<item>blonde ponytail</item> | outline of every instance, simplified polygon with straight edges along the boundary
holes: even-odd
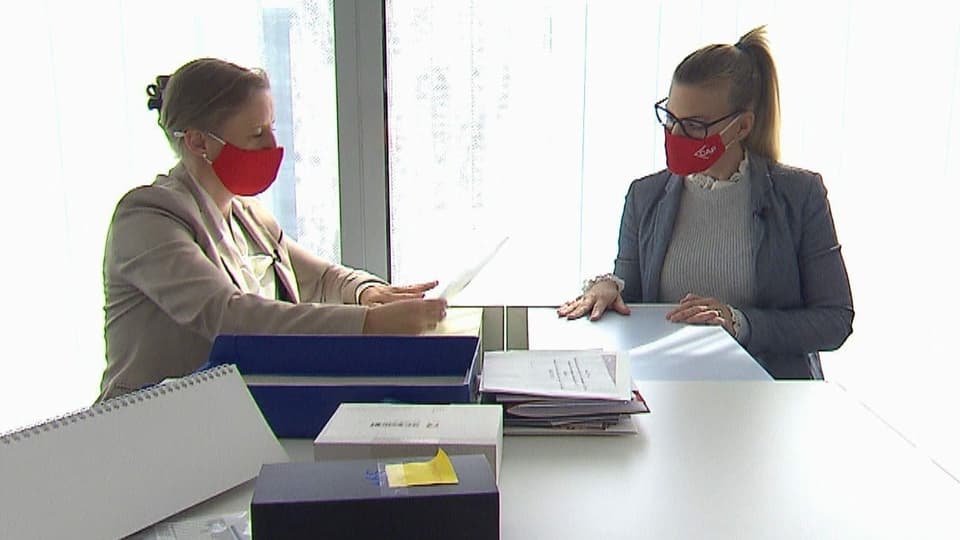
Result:
[[[754,112],[755,120],[753,128],[742,144],[751,153],[775,160],[780,159],[780,120],[779,87],[776,68],[767,39],[765,25],[746,32],[735,45],[708,45],[687,56],[675,69],[673,82],[684,84],[703,84],[725,80],[730,82],[730,105],[735,110],[749,110]]]

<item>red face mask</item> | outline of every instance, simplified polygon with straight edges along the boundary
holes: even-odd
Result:
[[[233,194],[243,196],[252,196],[264,192],[275,180],[284,154],[283,147],[253,150],[247,150],[239,148],[221,139],[211,133],[210,135],[224,145],[220,153],[212,163],[212,168],[225,187]]]
[[[665,127],[665,149],[668,169],[673,173],[684,176],[705,171],[714,165],[727,149],[720,135],[737,120],[735,119],[721,131],[701,140],[674,134]]]

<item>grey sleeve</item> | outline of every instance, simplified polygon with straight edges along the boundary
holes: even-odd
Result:
[[[744,345],[751,354],[774,353],[804,353],[838,349],[851,333],[854,314],[852,297],[847,273],[836,234],[825,187],[820,175],[816,175],[802,203],[800,240],[798,244],[797,257],[803,306],[790,309],[768,309],[740,307],[749,328],[749,337]]]

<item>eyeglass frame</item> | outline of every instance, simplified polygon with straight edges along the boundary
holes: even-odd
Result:
[[[679,124],[684,135],[689,138],[700,140],[706,139],[709,135],[709,128],[746,111],[742,109],[738,109],[722,117],[711,122],[705,122],[692,118],[678,118],[666,108],[663,104],[669,100],[669,97],[665,97],[654,104],[655,115],[658,121],[663,127],[672,131],[672,127],[667,125],[660,117],[660,110],[667,115],[667,120],[673,120],[673,124]],[[703,137],[695,137],[689,134],[684,124],[686,122],[694,123],[703,127],[704,133]]]

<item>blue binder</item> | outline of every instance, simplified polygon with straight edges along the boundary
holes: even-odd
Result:
[[[480,341],[476,336],[369,336],[355,335],[333,336],[307,335],[223,335],[216,338],[207,365],[235,364],[242,375],[266,375],[285,376],[287,384],[248,383],[248,388],[277,437],[286,438],[315,438],[342,402],[368,403],[385,402],[416,403],[468,403],[477,401],[477,377],[480,367]],[[317,377],[334,378],[352,378],[351,384],[338,385],[327,380],[321,385],[311,383],[308,379]],[[449,381],[443,384],[423,384],[423,377],[446,377]],[[304,384],[288,382],[304,377]],[[370,384],[355,380],[370,377]],[[397,378],[386,383],[385,377]]]

